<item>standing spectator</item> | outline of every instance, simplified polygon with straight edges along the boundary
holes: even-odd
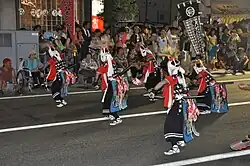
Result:
[[[88,48],[91,42],[91,34],[89,28],[90,30],[90,23],[87,21],[86,20],[83,24],[82,32],[83,36],[83,41],[82,48],[81,57],[80,61],[81,60],[86,57],[87,53],[89,52],[89,48]]]
[[[61,43],[65,46],[66,49],[65,50],[65,60],[67,64],[71,64],[75,63],[73,61],[73,54],[74,44],[71,39],[66,27],[64,23],[61,27],[62,27],[61,31],[60,32],[61,36],[60,34],[61,38],[60,36]]]
[[[213,28],[214,34],[216,36],[216,40],[218,44],[220,41],[220,29],[219,22],[215,20],[214,19],[212,26],[213,24]]]
[[[159,43],[158,39],[159,39],[158,35],[155,33],[153,33],[151,39],[153,50],[152,50],[155,55],[159,55],[158,54],[160,50],[159,49]]]
[[[240,28],[236,30],[238,31],[237,32],[241,40],[238,44],[238,47],[241,47],[245,49],[247,48],[247,41],[248,43],[247,35],[244,33],[243,32],[241,28]]]
[[[169,30],[169,26],[167,25],[166,24],[162,30],[165,30],[167,33]]]
[[[239,72],[243,74],[245,74],[245,72],[243,70],[244,66],[244,62],[245,56],[244,48],[239,48],[235,57],[233,68],[233,73],[231,74],[235,75],[238,71]]]
[[[39,34],[39,41],[43,39],[43,31],[41,25],[35,25],[33,29],[33,30],[38,32]]]
[[[63,45],[66,46],[67,49],[69,46],[70,41],[69,34],[65,25],[64,23],[62,26],[61,24],[61,30],[59,31],[60,37],[60,39]]]
[[[123,48],[119,47],[118,49],[117,47],[117,51],[116,55],[114,59],[115,59],[118,71],[118,72],[122,72],[124,69],[128,67],[128,62]]]
[[[151,38],[152,32],[151,26],[147,24],[145,24],[143,32],[143,35],[145,43],[149,44],[147,43],[149,43]]]
[[[232,58],[233,68],[233,74],[236,74],[237,71],[241,71],[241,69],[239,69],[240,65],[239,66],[240,60],[237,54],[238,52],[239,54],[238,50],[238,46],[241,41],[241,39],[236,30],[232,30],[231,34],[230,43],[230,49],[232,50],[233,54]],[[236,26],[236,25],[237,24],[233,25]]]
[[[214,29],[212,29],[208,37],[209,47],[209,61],[212,68],[212,70],[216,70],[216,65],[215,67],[217,60],[217,49],[218,51],[217,45],[217,41],[216,30]]]
[[[181,38],[180,36],[180,51],[182,51],[181,55],[183,55],[179,58],[181,61],[181,65],[185,70],[187,75],[191,74],[193,70],[192,67],[190,51],[191,47],[191,42],[187,35],[187,31],[184,31],[182,34]]]
[[[106,44],[109,49],[109,51],[112,51],[113,50],[114,42],[112,38],[111,37],[111,30],[109,26],[108,29],[107,27],[104,33],[101,37],[102,42]]]
[[[127,33],[125,27],[124,27],[120,28],[120,29],[117,35],[116,36],[115,40],[116,46],[116,50],[120,47],[124,49],[124,50],[126,54],[127,44]]]
[[[162,51],[166,49],[168,44],[167,37],[167,32],[163,29],[162,28],[161,33],[158,40],[159,42],[159,46],[160,52],[164,52]]]
[[[79,53],[80,53],[81,46],[83,45],[84,40],[83,35],[81,30],[81,26],[80,25],[76,23],[75,26],[75,35],[76,33],[75,37],[75,41],[76,47]]]
[[[228,43],[230,39],[230,35],[229,30],[226,26],[225,28],[222,35],[222,41],[227,44]]]
[[[95,48],[96,48],[100,49],[102,45],[101,35],[102,35],[101,31],[98,29],[97,28],[92,36],[90,47]]]
[[[143,44],[144,43],[142,34],[141,33],[141,29],[137,26],[134,27],[134,31],[133,35],[132,35],[130,40],[133,47],[133,48],[138,44]]]

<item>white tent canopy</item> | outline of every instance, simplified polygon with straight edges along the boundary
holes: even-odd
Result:
[[[213,15],[237,15],[246,14],[250,14],[250,0],[211,0],[211,11]]]
[[[225,24],[229,24],[235,22],[239,22],[246,19],[250,19],[250,0],[203,0],[203,2],[208,1],[210,1],[210,6],[212,19],[216,19],[221,18],[221,22]]]

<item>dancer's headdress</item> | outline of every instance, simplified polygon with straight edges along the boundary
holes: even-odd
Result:
[[[145,57],[148,55],[152,55],[154,54],[150,51],[152,50],[150,50],[143,45],[140,46],[140,51],[142,56]]]
[[[63,70],[67,68],[66,66],[67,66],[65,62],[61,57],[60,53],[52,46],[50,48],[49,46],[48,54],[49,52],[49,56],[55,60],[56,60],[56,67],[57,71],[59,71]]]
[[[168,71],[169,75],[177,75],[180,71],[183,75],[185,72],[185,71],[180,65],[180,61],[178,59],[174,58],[169,58],[168,65]]]
[[[107,76],[109,77],[113,76],[114,72],[113,64],[112,62],[113,58],[109,51],[107,49],[103,48],[102,48],[100,52],[100,57],[102,58],[100,58],[103,63],[107,63],[108,65],[108,71]]]

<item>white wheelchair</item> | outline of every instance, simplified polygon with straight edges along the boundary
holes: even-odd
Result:
[[[22,58],[19,59],[20,63],[17,73],[16,79],[18,90],[19,93],[21,94],[27,91],[28,89],[28,92],[32,92],[33,86],[33,79],[31,71],[27,68],[23,67],[25,66],[25,60]]]

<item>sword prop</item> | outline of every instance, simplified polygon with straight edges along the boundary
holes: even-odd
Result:
[[[116,76],[115,77],[124,75],[126,72],[130,70],[130,68],[134,65],[131,65],[137,61],[139,60],[136,59],[130,63],[132,63],[132,64],[126,68],[121,72],[116,74]]]

